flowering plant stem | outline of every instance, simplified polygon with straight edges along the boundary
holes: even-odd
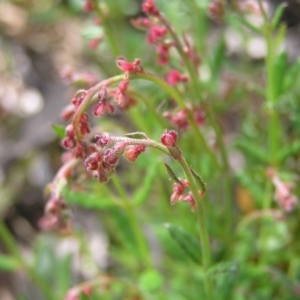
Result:
[[[123,187],[117,175],[114,175],[111,180],[114,186],[121,197],[122,197],[123,201],[123,208],[126,210],[134,236],[140,252],[141,257],[143,262],[147,264],[145,265],[150,268],[152,265],[152,263],[147,242],[139,225],[139,224],[136,213],[135,212],[135,208],[128,197],[126,192]]]

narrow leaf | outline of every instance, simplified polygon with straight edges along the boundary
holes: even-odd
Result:
[[[115,199],[104,196],[97,192],[89,191],[84,192],[80,191],[74,191],[69,188],[70,187],[65,187],[63,191],[63,196],[65,200],[69,203],[76,204],[86,208],[93,208],[98,209],[109,208],[114,207],[118,205]]]
[[[271,21],[272,28],[275,29],[279,23],[282,16],[285,8],[286,8],[287,4],[286,2],[279,4],[278,6]]]
[[[65,136],[65,127],[60,125],[53,124],[52,127],[52,129],[57,136],[61,139],[63,139]]]
[[[0,270],[3,271],[13,271],[17,270],[21,268],[21,266],[18,260],[13,257],[14,256],[7,255],[0,253]]]
[[[182,228],[175,225],[169,224],[165,224],[165,226],[169,232],[170,235],[173,239],[189,258],[198,264],[201,264],[200,256],[201,250],[200,245],[196,239],[183,229]]]
[[[223,262],[216,264],[213,266],[207,271],[207,275],[209,275],[215,277],[222,275],[229,274],[236,274],[238,270],[237,266],[237,262],[227,261],[229,262]]]
[[[158,160],[157,162],[153,164],[147,172],[147,174],[140,187],[135,193],[133,200],[134,205],[139,205],[146,201],[148,197],[151,192],[153,185],[154,182],[157,177]]]
[[[256,145],[251,142],[253,141],[240,140],[238,141],[236,141],[235,146],[239,149],[243,151],[246,155],[247,156],[251,157],[259,162],[265,163],[268,164],[269,162],[269,153],[265,151],[263,149]]]

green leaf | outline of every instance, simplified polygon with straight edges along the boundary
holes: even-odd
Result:
[[[3,254],[0,253],[0,270],[3,271],[13,271],[17,270],[21,268],[21,265],[17,259],[12,256]]]
[[[282,15],[284,11],[285,7],[286,9],[286,4],[285,2],[278,5],[278,6],[275,12],[271,21],[271,25],[273,29],[275,29],[279,23]]]
[[[157,177],[157,172],[158,164],[162,163],[159,161],[155,161],[150,167],[147,171],[146,177],[145,178],[141,184],[140,187],[135,193],[133,200],[134,205],[139,205],[146,201],[153,187],[154,182]]]
[[[104,195],[97,191],[96,192],[92,190],[83,192],[84,191],[74,191],[69,188],[70,187],[65,187],[63,190],[63,196],[65,200],[69,203],[76,204],[86,208],[93,208],[97,209],[110,208],[114,207],[118,205],[114,199]]]
[[[275,90],[275,96],[278,97],[283,93],[284,87],[283,85],[287,67],[287,60],[288,62],[287,53],[285,52],[281,52],[276,58],[273,65],[273,86]]]
[[[252,143],[252,141],[243,140],[239,140],[235,142],[235,147],[236,147],[244,152],[246,156],[247,156],[251,157],[259,162],[265,163],[268,164],[269,162],[269,153],[265,151],[256,144]]]
[[[282,149],[278,154],[278,161],[281,162],[285,161],[287,158],[299,153],[300,149],[300,142],[299,140],[295,140],[294,142],[287,146]]]
[[[200,264],[201,262],[200,258],[201,256],[201,249],[200,245],[196,239],[183,229],[182,228],[175,225],[169,224],[165,224],[165,226],[169,232],[169,233],[173,239],[189,258],[195,262],[195,263]]]
[[[158,271],[151,269],[152,270],[147,270],[142,273],[139,279],[139,285],[142,291],[146,292],[147,293],[152,293],[156,292],[160,290],[163,284],[163,277]]]
[[[65,127],[60,125],[57,125],[53,124],[52,127],[52,129],[57,136],[61,139],[63,139],[65,136]]]
[[[207,273],[207,275],[213,276],[214,277],[227,274],[236,274],[238,270],[237,266],[237,262],[227,261],[229,262],[223,262],[216,264],[210,268],[209,269]]]

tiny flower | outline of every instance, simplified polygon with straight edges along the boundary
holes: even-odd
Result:
[[[93,0],[85,0],[84,6],[83,8],[84,12],[89,13],[87,12],[92,12],[94,9],[94,5]]]
[[[66,136],[67,136],[72,139],[73,138],[75,137],[75,133],[74,126],[71,124],[69,124],[65,129]]]
[[[166,81],[169,85],[173,86],[177,84],[179,82],[186,82],[188,79],[189,78],[185,75],[181,74],[178,70],[174,69],[170,71],[169,71],[166,76]]]
[[[165,65],[169,63],[169,55],[170,49],[173,45],[172,43],[166,44],[168,43],[163,43],[165,44],[161,44],[157,45],[156,50],[158,56],[157,60],[160,65]]]
[[[195,211],[196,209],[196,203],[194,197],[190,191],[187,195],[182,198],[182,201],[185,202],[191,203],[190,204],[191,211]]]
[[[177,202],[181,200],[184,194],[185,190],[189,185],[188,181],[186,180],[180,180],[180,183],[174,183],[173,186],[173,193],[170,198],[170,202],[172,206],[173,205]]]
[[[165,130],[160,139],[162,144],[165,146],[170,147],[174,147],[176,143],[178,137],[178,133],[174,130]]]
[[[101,157],[100,153],[96,152],[94,152],[86,158],[85,162],[85,166],[88,171],[92,171],[97,170],[101,161]]]
[[[105,146],[109,145],[112,140],[112,138],[110,134],[106,132],[99,134],[94,137],[95,138],[95,142],[97,146],[105,147]]]
[[[127,61],[124,57],[118,57],[116,61],[117,66],[123,71],[126,72],[130,72],[135,73],[142,72],[143,70],[141,66],[141,62],[140,59],[136,59],[131,63]]]
[[[166,27],[158,25],[154,25],[149,29],[147,37],[147,42],[150,44],[154,44],[161,40],[167,33],[167,31]]]
[[[292,188],[290,184],[286,182],[281,181],[277,176],[272,177],[273,184],[274,184],[276,189],[275,192],[275,198],[278,203],[286,212],[290,212],[293,210],[297,203],[297,198],[296,196],[292,194],[291,190]]]
[[[84,135],[90,133],[89,122],[89,118],[87,114],[86,113],[82,113],[84,114],[81,114],[79,121],[79,130],[82,135]]]
[[[140,145],[131,145],[127,147],[124,153],[124,157],[129,161],[131,162],[135,162],[139,155],[146,150],[146,146]]]
[[[159,11],[154,2],[154,0],[145,0],[142,5],[142,11],[147,14],[154,16],[159,16]]]
[[[103,158],[103,162],[107,164],[109,165],[107,166],[114,165],[118,162],[119,158],[119,156],[117,152],[113,149],[107,149],[104,153]]]
[[[208,10],[208,14],[212,20],[216,21],[217,22],[221,22],[223,19],[225,14],[225,10],[224,1],[220,0],[213,0],[209,5]]]
[[[141,17],[134,19],[131,20],[131,23],[134,27],[139,28],[148,28],[152,26],[152,25],[151,21],[147,18]]]
[[[95,38],[89,41],[88,45],[90,49],[95,50],[96,50],[103,39],[102,37],[98,37],[100,38]]]
[[[67,105],[62,111],[61,114],[61,118],[66,121],[70,119],[74,114],[75,112],[75,108],[73,104],[71,104]]]
[[[73,149],[76,145],[76,140],[73,138],[71,138],[67,136],[67,137],[64,138],[61,143],[64,149],[65,148],[66,150]]]
[[[74,106],[76,110],[81,104],[87,94],[87,91],[85,90],[82,90],[78,91],[75,95],[72,100],[72,103]]]

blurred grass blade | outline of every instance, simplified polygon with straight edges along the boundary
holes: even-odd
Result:
[[[52,129],[57,136],[61,139],[63,139],[65,136],[65,127],[60,125],[53,124],[52,127]]]
[[[285,3],[287,2],[284,2],[279,5],[278,6],[275,12],[271,21],[271,25],[273,29],[275,29],[279,23],[287,4]]]
[[[157,177],[157,173],[158,164],[162,163],[158,161],[154,162],[147,171],[146,176],[140,187],[135,193],[134,197],[133,198],[133,204],[135,205],[139,205],[145,202],[151,192],[154,182]]]
[[[269,164],[269,153],[265,151],[261,148],[255,144],[251,141],[241,140],[239,140],[235,142],[235,147],[236,147],[244,152],[246,156],[252,157],[254,159],[259,162]]]
[[[237,266],[237,262],[231,261],[227,261],[229,262],[224,262],[218,263],[213,266],[207,271],[207,275],[215,277],[220,275],[231,274],[236,274],[238,270]]]
[[[184,252],[187,256],[197,264],[201,264],[201,260],[200,259],[201,255],[200,245],[196,239],[183,229],[182,228],[175,225],[169,224],[164,224],[167,229],[169,233],[172,238]]]
[[[8,255],[7,255],[0,253],[0,271],[15,271],[21,268],[22,268],[22,266],[18,260],[12,256]]]

